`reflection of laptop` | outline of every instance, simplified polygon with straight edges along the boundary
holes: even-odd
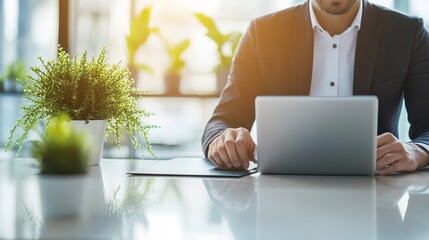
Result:
[[[257,180],[257,239],[328,239],[332,240],[339,239],[364,239],[369,240],[377,238],[377,220],[375,178],[363,176],[284,176],[260,175]]]
[[[347,97],[307,97],[263,96],[256,98],[257,148],[258,170],[264,174],[321,174],[344,175],[371,175],[375,174],[378,103],[377,97],[371,96]]]

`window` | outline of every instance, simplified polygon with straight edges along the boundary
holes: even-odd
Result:
[[[9,65],[20,62],[24,65],[28,72],[28,66],[39,65],[38,56],[43,56],[47,58],[53,58],[56,53],[58,25],[58,0],[0,0],[0,75],[3,75]],[[21,111],[19,107],[23,102],[21,94],[15,92],[19,86],[13,78],[0,83],[3,89],[0,93],[0,148],[2,148],[6,142],[10,132]],[[1,159],[5,151],[0,150],[0,157]],[[13,156],[12,153],[7,156]]]
[[[71,53],[79,53],[86,49],[91,54],[99,52],[103,46],[108,48],[111,62],[122,61],[125,66],[128,62],[128,55],[126,43],[126,36],[129,32],[131,16],[137,14],[146,6],[152,5],[151,26],[160,28],[161,33],[172,43],[177,43],[188,37],[192,43],[183,55],[186,65],[183,71],[181,91],[186,94],[193,94],[196,98],[177,99],[149,98],[145,101],[158,115],[155,120],[165,126],[152,134],[154,141],[169,146],[178,146],[183,139],[190,143],[186,147],[192,155],[201,154],[200,139],[203,127],[217,102],[217,98],[208,98],[202,99],[197,97],[213,94],[216,87],[216,76],[213,70],[219,61],[216,50],[216,45],[205,35],[206,31],[192,14],[203,13],[213,18],[222,32],[245,31],[251,19],[272,12],[277,11],[301,2],[296,0],[172,0],[70,0],[68,9],[70,16],[69,40]],[[4,72],[5,66],[17,60],[22,60],[27,67],[39,64],[37,57],[42,56],[47,59],[55,57],[58,40],[58,13],[60,0],[0,0],[0,73]],[[151,35],[148,40],[137,52],[137,60],[153,68],[153,73],[142,71],[137,75],[138,86],[155,94],[164,94],[163,76],[168,64],[168,56],[159,38],[155,35]],[[424,18],[427,26],[429,22],[429,2],[425,0],[375,0],[371,2]],[[10,95],[0,94],[0,144],[4,144],[11,128],[19,113],[18,102],[13,102]],[[405,115],[403,113],[400,124],[400,136],[406,141],[408,125]],[[110,154],[117,157],[128,156],[129,152],[122,154],[119,150]],[[179,125],[184,129],[177,129]]]
[[[5,66],[17,60],[21,60],[25,62],[26,66],[30,66],[38,63],[37,57],[42,55],[46,57],[51,57],[55,56],[56,52],[58,25],[58,0],[0,0],[0,65],[0,74],[4,70]]]

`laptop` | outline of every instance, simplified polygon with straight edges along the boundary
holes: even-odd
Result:
[[[374,175],[376,167],[376,147],[378,104],[378,99],[374,96],[334,97],[282,96],[258,96],[256,100],[256,117],[257,151],[258,171],[263,174],[298,174],[321,175]]]

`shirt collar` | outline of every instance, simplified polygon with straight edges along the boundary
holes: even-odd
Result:
[[[360,2],[358,11],[350,27],[356,27],[358,31],[359,30],[361,26],[362,15],[363,11],[363,4],[361,0]],[[309,0],[309,8],[311,23],[314,30],[316,27],[320,29],[323,29],[320,25],[318,21],[313,8],[312,3],[313,0]]]

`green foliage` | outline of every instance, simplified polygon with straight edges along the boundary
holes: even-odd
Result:
[[[216,67],[216,71],[222,68],[229,68],[231,65],[233,56],[241,38],[242,33],[238,32],[232,32],[224,34],[219,30],[216,24],[213,19],[203,14],[199,13],[195,13],[194,15],[203,26],[208,30],[206,35],[216,43],[220,61],[219,65]]]
[[[183,52],[189,47],[191,43],[189,39],[186,39],[178,44],[172,46],[163,35],[159,32],[157,32],[157,34],[160,38],[161,39],[166,50],[169,56],[170,60],[169,66],[166,73],[171,74],[180,75],[181,71],[185,66],[186,64],[182,57]]]
[[[3,88],[3,83],[5,80],[12,81],[17,81],[19,84],[24,85],[26,76],[27,75],[24,62],[21,60],[17,60],[6,66],[6,68],[4,74],[0,75],[0,92],[7,90]],[[11,87],[13,88],[8,90],[9,91],[16,91],[15,87]],[[11,82],[10,84],[16,84],[12,82]]]
[[[120,134],[122,127],[126,130],[135,148],[145,149],[154,156],[148,138],[148,130],[157,126],[143,124],[143,119],[154,115],[137,107],[137,101],[141,99],[146,92],[137,89],[133,87],[134,80],[129,78],[130,72],[118,64],[110,65],[107,61],[107,50],[103,49],[97,58],[88,59],[86,50],[79,59],[78,54],[72,59],[60,46],[56,60],[46,61],[39,57],[44,68],[32,67],[35,76],[28,76],[27,82],[24,86],[24,95],[30,104],[21,107],[25,113],[16,123],[11,132],[7,146],[8,150],[17,145],[19,145],[18,154],[22,147],[22,143],[26,138],[29,132],[39,121],[44,120],[48,122],[54,117],[58,116],[62,113],[66,113],[72,120],[107,120],[107,134],[114,134],[117,146],[120,147]],[[17,129],[23,127],[23,135],[15,137]],[[143,136],[145,146],[139,143],[139,133]]]
[[[26,79],[26,68],[24,62],[20,60],[18,60],[6,66],[5,73],[2,75],[0,75],[0,82],[1,82],[8,79],[13,80],[20,82]]]
[[[40,161],[42,174],[76,174],[85,173],[87,164],[89,160],[89,149],[85,141],[86,135],[83,133],[76,132],[70,123],[70,120],[67,115],[63,114],[58,117],[51,119],[47,128],[47,134],[44,135],[42,142],[34,142],[31,151],[31,156]]]
[[[130,34],[126,37],[129,56],[129,66],[138,68],[145,71],[152,72],[152,69],[148,66],[144,64],[139,64],[135,63],[135,57],[136,53],[140,46],[144,45],[151,33],[158,31],[156,28],[149,28],[149,22],[151,14],[152,7],[148,6],[141,11],[139,15],[135,16],[131,21],[130,28]]]

